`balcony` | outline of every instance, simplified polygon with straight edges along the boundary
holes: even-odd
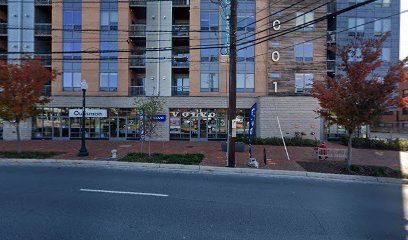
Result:
[[[7,61],[8,59],[8,54],[6,53],[0,53],[0,61]]]
[[[146,25],[144,24],[131,24],[129,28],[129,37],[136,37],[134,38],[141,37],[146,37]]]
[[[51,67],[52,62],[51,59],[51,54],[35,54],[35,57],[40,59],[42,63],[44,66],[45,67]]]
[[[189,35],[189,25],[173,25],[172,29],[173,35],[173,37],[188,37]]]
[[[130,0],[129,2],[129,6],[132,7],[146,7],[146,2],[148,1],[144,0]]]
[[[51,35],[51,30],[52,28],[51,23],[38,23],[36,24],[35,25],[35,36],[41,36],[50,37]]]
[[[0,23],[0,36],[7,36],[7,34],[8,30],[7,32],[8,24],[6,23]]]
[[[129,89],[129,95],[132,96],[145,96],[145,90],[144,86],[130,86]]]
[[[327,60],[327,72],[335,72],[336,70],[336,60]]]
[[[327,36],[327,42],[330,43],[335,43],[336,41],[336,31],[328,31]]]
[[[8,4],[8,0],[0,0],[0,6],[7,6]]]
[[[189,86],[172,86],[172,96],[189,96]]]
[[[129,67],[132,68],[136,68],[145,67],[146,65],[146,60],[145,62],[146,56],[144,55],[131,55],[129,60]]]
[[[44,85],[44,86],[41,92],[41,96],[47,96],[47,97],[51,96],[51,85]]]
[[[172,66],[175,67],[179,67],[183,68],[186,67],[188,68],[190,64],[189,60],[190,58],[189,49],[187,48],[179,48],[173,50],[172,62]]]
[[[52,4],[52,0],[35,0],[35,5],[38,6],[51,6]]]
[[[173,6],[178,7],[188,7],[190,3],[190,0],[173,0],[172,3],[173,1]]]

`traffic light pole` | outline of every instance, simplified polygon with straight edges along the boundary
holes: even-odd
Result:
[[[236,44],[237,22],[237,0],[230,0],[231,8],[231,12],[229,20],[230,29],[230,33],[229,62],[229,98],[228,121],[228,167],[235,167],[235,151],[236,133],[235,128],[233,132],[232,124],[232,120],[236,118],[236,68],[237,48]]]

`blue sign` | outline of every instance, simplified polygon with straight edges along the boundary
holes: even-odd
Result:
[[[250,158],[252,158],[252,147],[251,142],[253,134],[253,131],[255,123],[257,108],[257,104],[255,103],[251,108],[251,110],[249,120],[248,138],[249,140],[249,150]]]
[[[399,107],[395,106],[391,106],[387,107],[387,110],[390,111],[398,111],[399,109]]]
[[[158,122],[165,122],[166,120],[166,115],[155,115],[154,117],[153,115],[153,120],[157,121]]]
[[[223,46],[220,50],[221,55],[225,56],[229,56],[230,38],[230,25],[229,20],[231,9],[231,0],[222,0],[221,4],[222,6],[221,18],[222,22],[221,21],[222,26],[221,39],[221,45]]]

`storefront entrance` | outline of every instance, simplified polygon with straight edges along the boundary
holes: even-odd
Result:
[[[127,137],[127,118],[123,117],[118,117],[114,118],[110,118],[110,138],[117,139],[126,139]]]
[[[207,141],[208,139],[208,119],[206,118],[199,117],[195,118],[192,118],[191,123],[191,141]]]

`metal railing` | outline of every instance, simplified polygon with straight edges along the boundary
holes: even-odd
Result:
[[[130,58],[129,67],[142,67],[146,66],[146,56],[144,55],[131,55]]]
[[[41,58],[40,59],[42,63],[45,67],[51,67],[52,62],[51,59],[51,54],[35,54],[36,59],[37,58]]]
[[[190,2],[190,0],[173,0],[172,2],[173,6],[189,6]]]
[[[189,35],[189,25],[173,25],[172,29],[173,35],[173,37],[188,37]]]
[[[144,96],[145,94],[145,90],[144,86],[130,86],[129,89],[129,95],[132,96]]]
[[[8,5],[8,0],[0,0],[0,5]]]
[[[41,92],[41,96],[49,96],[47,97],[51,96],[51,85],[44,85],[42,90]]]
[[[8,23],[0,23],[0,36],[7,36],[8,32],[7,34],[8,27]]]
[[[35,5],[37,5],[50,6],[52,4],[52,0],[35,0]]]
[[[182,53],[173,53],[172,60],[172,66],[177,67],[189,67],[190,63],[190,55],[189,53],[185,53],[181,52]]]
[[[189,86],[172,86],[172,96],[189,96]]]
[[[133,24],[129,26],[129,36],[132,37],[146,37],[146,25],[144,24]]]
[[[133,7],[140,6],[144,7],[148,4],[145,3],[148,1],[144,0],[130,0],[129,2],[129,6]]]
[[[38,36],[51,36],[51,31],[52,27],[51,23],[39,23],[35,24],[35,35]]]
[[[336,70],[336,60],[327,60],[327,71],[330,72],[335,72]]]

